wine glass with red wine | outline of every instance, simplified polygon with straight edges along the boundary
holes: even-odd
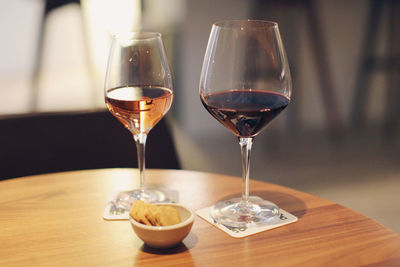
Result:
[[[280,217],[280,210],[278,206],[257,196],[249,196],[249,177],[250,155],[253,139],[289,104],[291,95],[291,76],[283,44],[280,35],[277,23],[268,21],[246,20],[223,21],[213,24],[210,35],[202,69],[199,89],[201,101],[210,114],[238,137],[242,155],[243,181],[241,197],[220,201],[214,205],[211,211],[212,218],[218,223],[232,227],[242,227],[252,223],[273,223]]]
[[[160,121],[170,108],[173,100],[173,90],[172,79],[162,39],[160,33],[141,32],[136,33],[126,33],[113,36],[107,67],[104,92],[106,106],[111,113],[131,132],[136,143],[138,162],[138,166],[140,174],[140,187],[131,191],[126,192],[122,192],[115,198],[115,205],[129,208],[134,201],[138,199],[146,200],[150,202],[156,202],[165,201],[165,196],[159,191],[146,188],[145,179],[145,147],[147,136],[152,128]]]

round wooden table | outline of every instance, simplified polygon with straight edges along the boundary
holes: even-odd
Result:
[[[120,190],[126,190],[136,186],[137,169],[101,169],[48,174],[7,180],[0,182],[0,266],[130,266],[134,265],[147,266],[257,266],[316,265],[355,266],[373,264],[400,266],[400,236],[389,229],[362,215],[333,202],[302,192],[288,188],[252,180],[250,184],[251,193],[258,195],[274,202],[299,218],[297,222],[240,239],[233,238],[197,216],[191,232],[180,246],[167,250],[155,250],[143,245],[142,241],[136,237],[128,221],[107,221],[102,218],[104,207],[111,193]],[[216,201],[229,195],[241,192],[241,179],[237,177],[181,170],[148,170],[147,180],[149,184],[162,185],[167,188],[179,191],[179,201],[195,210],[212,205]]]

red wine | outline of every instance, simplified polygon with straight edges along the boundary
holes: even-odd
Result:
[[[135,134],[143,132],[147,133],[159,122],[169,109],[172,103],[173,98],[173,94],[170,89],[161,87],[146,87],[128,86],[126,87],[119,87],[108,90],[105,99],[107,107],[112,114],[120,120],[123,125]]]
[[[288,105],[290,101],[287,97],[277,93],[267,91],[255,90],[231,90],[205,95],[201,94],[201,100],[206,109],[220,122],[234,133],[237,137],[254,137]]]

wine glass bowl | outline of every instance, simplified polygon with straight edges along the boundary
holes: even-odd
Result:
[[[138,199],[142,199],[151,202],[158,202],[165,199],[165,196],[160,196],[160,192],[153,191],[146,188],[145,179],[145,148],[147,136],[152,128],[161,120],[171,107],[173,99],[173,90],[171,73],[160,33],[142,32],[133,32],[114,35],[112,41],[107,67],[104,92],[106,106],[112,115],[116,117],[132,134],[136,143],[138,158],[138,166],[140,174],[140,188],[126,192],[121,192],[115,199],[116,204],[128,209],[133,202]]]
[[[226,127],[233,132],[236,136],[246,138],[254,137],[280,113],[289,104],[289,99],[278,93],[260,90],[246,89],[233,89],[217,93],[211,93],[207,95],[201,95],[201,101],[205,107],[211,114],[214,117]]]
[[[144,133],[148,134],[151,129],[161,120],[170,107],[172,103],[173,94],[171,90],[167,88],[147,86],[125,86],[123,87],[115,88],[108,91],[106,97],[105,96],[106,105],[110,112],[115,115],[123,125],[135,135],[138,134]]]
[[[213,24],[210,35],[204,59],[200,81],[199,91],[202,104],[213,117],[231,131],[238,137],[242,155],[243,182],[242,191],[242,197],[218,202],[211,211],[211,215],[216,222],[232,227],[242,227],[252,222],[263,223],[269,223],[277,219],[280,214],[279,208],[273,203],[256,196],[249,196],[249,168],[251,147],[254,139],[278,114],[286,108],[290,101],[291,93],[291,76],[286,56],[277,23],[268,21],[246,20],[238,20],[234,21],[223,21]]]

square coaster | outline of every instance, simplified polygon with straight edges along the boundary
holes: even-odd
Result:
[[[124,192],[115,192],[110,195],[109,200],[106,205],[103,212],[103,219],[108,220],[128,220],[129,218],[130,209],[128,209],[122,205],[118,205],[112,200],[115,199],[117,195],[119,195]],[[178,191],[162,188],[149,188],[155,190],[164,195],[166,197],[159,203],[178,203],[179,201],[179,195]],[[128,193],[129,193],[129,191],[125,191]]]
[[[231,227],[219,224],[214,222],[213,218],[210,216],[210,212],[213,206],[205,208],[196,211],[197,215],[216,227],[233,237],[240,238],[244,237],[275,228],[295,222],[299,219],[297,217],[289,213],[284,210],[280,209],[281,213],[280,217],[278,221],[272,224],[258,224],[253,222],[247,225],[247,227],[239,228],[235,227]]]

